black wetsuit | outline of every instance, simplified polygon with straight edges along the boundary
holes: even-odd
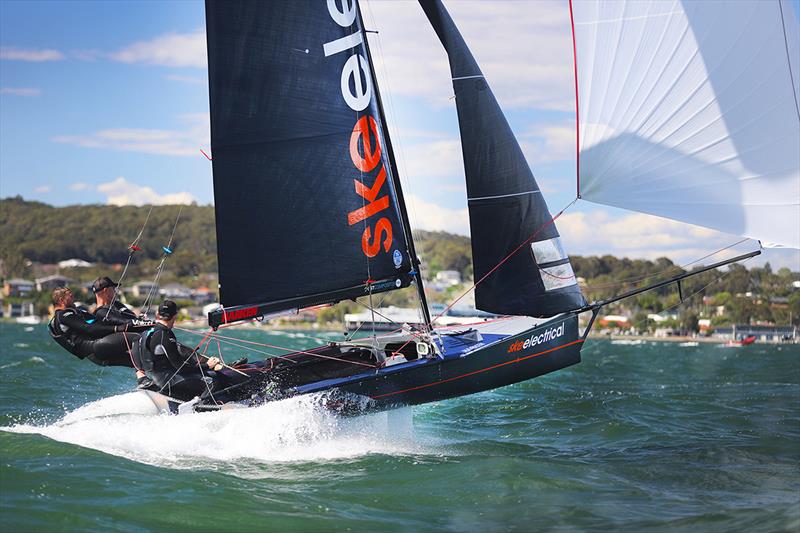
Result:
[[[201,395],[213,387],[213,380],[205,375],[204,369],[198,362],[192,351],[179,344],[173,332],[163,324],[157,323],[151,330],[142,334],[134,353],[134,357],[137,361],[137,366],[145,371],[153,380],[162,393],[180,400],[188,400]]]
[[[121,328],[117,325],[102,322],[94,315],[86,311],[72,307],[56,311],[48,326],[51,337],[61,346],[80,359],[87,359],[101,366],[117,366],[134,367],[128,350],[138,338],[138,334],[117,332]]]
[[[97,307],[94,313],[98,320],[106,324],[121,325],[127,326],[126,331],[141,333],[154,327],[157,322],[136,315],[133,311],[120,302],[115,300],[111,306],[106,305]]]

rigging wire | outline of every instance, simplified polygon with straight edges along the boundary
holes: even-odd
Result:
[[[515,254],[529,243],[543,230],[552,224],[568,209],[578,201],[577,197],[568,204],[556,214],[538,228],[526,239],[492,268],[470,287],[460,295],[432,320],[432,323],[440,318],[465,296],[483,282]]]
[[[691,299],[699,293],[705,291],[710,286],[720,281],[731,274],[731,270],[729,269],[713,280],[690,294],[682,300],[664,309],[657,314],[660,314],[672,310],[682,305],[687,300]],[[645,319],[633,324],[635,328],[645,323],[649,319]],[[749,261],[752,257],[742,260],[742,262]]]
[[[102,321],[106,321],[121,289],[120,288],[125,277],[132,260],[134,253],[142,249],[138,246],[153,209],[153,206],[151,205],[144,222],[138,234],[132,242],[128,246],[128,256],[122,272],[117,282],[117,287],[115,287],[114,294],[104,317]]]
[[[361,302],[360,303],[357,298],[353,300],[357,305],[360,305],[372,311],[373,315],[373,330],[374,328],[374,315],[376,314],[394,324],[399,325],[395,322],[387,317],[376,311],[372,308]],[[349,334],[350,339],[363,327],[364,323],[363,321],[351,334]],[[379,309],[386,299],[388,295],[384,295],[380,302],[378,304]],[[349,337],[348,336],[347,332],[345,332],[345,338]],[[344,327],[345,331],[347,326],[345,321]]]
[[[366,286],[368,293],[371,309],[372,305],[373,289],[372,285],[374,282],[371,275],[371,270],[370,257],[365,253],[366,268],[367,274]],[[371,133],[371,129],[368,119],[362,135],[362,143],[365,157],[367,154],[367,146],[370,142],[369,137]],[[375,331],[374,308],[372,311],[372,330],[376,355],[378,351],[377,339],[375,336]],[[363,189],[367,189],[364,180],[364,171],[361,165],[356,165],[359,171],[359,180]],[[367,37],[366,32],[363,26],[363,20],[360,20],[361,31],[363,40],[366,47]],[[364,229],[362,235],[366,234],[368,227],[367,216],[362,219]],[[362,197],[362,210],[366,211],[366,198],[361,194],[358,195]],[[386,147],[382,147],[380,164],[384,164],[383,159]],[[381,144],[377,128],[375,132],[376,137],[375,142]],[[354,111],[356,122],[357,124],[360,119],[358,111]],[[363,117],[372,117],[368,113]],[[355,150],[358,151],[357,140]]]
[[[397,113],[394,104],[393,92],[391,86],[382,45],[382,39],[377,31],[377,55],[380,59],[382,76],[385,83],[381,84],[385,88],[384,92],[387,96],[388,107],[392,126],[398,133],[394,138],[393,146],[397,146],[396,154],[402,169],[402,174],[399,170],[397,178],[403,188],[411,193],[409,197],[405,197],[405,203],[410,209],[415,220],[421,220],[417,212],[414,189],[410,180],[403,139]],[[373,27],[377,28],[378,26],[371,2],[365,2]],[[422,301],[417,293],[419,323],[424,324],[425,318],[422,308]],[[407,235],[408,239],[414,239],[413,230],[411,235]],[[421,283],[422,273],[418,271],[418,278]],[[413,265],[416,258],[410,258]],[[383,126],[389,129],[389,123]],[[409,230],[411,225],[409,219]]]
[[[173,241],[183,208],[181,205],[177,216],[167,245],[162,247],[163,254],[160,262],[156,270],[156,273],[147,296],[142,306],[145,308],[143,315],[147,316],[151,309],[153,297],[158,294],[158,284],[167,258],[173,253],[172,248]]]
[[[800,105],[798,105],[797,94],[797,88],[795,84],[794,75],[792,71],[787,35],[786,34],[786,25],[781,0],[777,0],[779,7],[785,47],[787,63],[792,89],[792,93],[799,121],[800,119]]]
[[[189,355],[185,358],[183,362],[169,378],[165,382],[165,384],[157,391],[160,393],[168,386],[170,382],[180,371],[192,357],[194,355],[195,355],[202,345],[207,342],[207,341],[213,332],[213,329],[210,329],[205,335],[203,339],[200,342]]]
[[[603,284],[598,284],[586,287],[587,292],[602,288],[612,288],[656,278],[680,270],[685,270],[690,266],[738,245],[751,239],[744,238],[736,242],[712,252],[683,265],[674,265],[664,270],[651,274],[626,278]]]
[[[375,365],[353,361],[333,356],[325,355],[308,351],[286,348],[266,343],[261,343],[253,341],[249,341],[221,335],[212,331],[210,337],[214,339],[220,339],[259,346],[283,351],[292,353],[289,355],[302,354],[324,359],[331,360],[374,368]],[[291,361],[296,364],[298,362],[294,360],[289,356],[274,355],[274,357]],[[199,335],[203,334],[188,330],[180,330]]]

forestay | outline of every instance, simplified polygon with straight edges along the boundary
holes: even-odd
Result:
[[[559,235],[545,201],[517,141],[480,69],[450,16],[440,1],[420,0],[421,5],[447,52],[455,91],[468,195],[474,273],[477,284],[475,291],[476,307],[486,311],[502,314],[544,317],[579,308],[585,303],[568,258],[561,245]]]
[[[210,1],[206,2],[213,162],[221,300],[227,311],[211,323],[250,318],[271,311],[314,305],[409,285],[411,265],[381,121],[377,106],[363,30],[355,3],[312,0],[285,2]]]
[[[579,115],[579,195],[586,200],[662,216],[784,246],[800,247],[800,115],[798,17],[788,2],[739,0],[730,2],[641,0],[627,1],[573,0]]]

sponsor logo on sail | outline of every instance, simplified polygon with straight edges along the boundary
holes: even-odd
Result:
[[[236,309],[224,312],[223,316],[225,321],[228,322],[254,317],[258,315],[258,307],[247,307],[249,308]]]
[[[390,218],[377,215],[390,207],[390,199],[386,190],[386,169],[382,161],[379,131],[375,120],[368,112],[357,120],[351,135],[349,149],[352,162],[362,174],[362,180],[354,180],[355,192],[360,198],[364,206],[348,213],[347,219],[350,226],[366,221],[361,240],[362,252],[368,257],[375,257],[382,250],[388,253],[393,241],[393,228]],[[324,44],[323,49],[326,58],[343,52],[351,54],[343,66],[340,85],[343,98],[348,107],[357,112],[366,111],[372,99],[372,84],[368,60],[358,51],[363,42],[363,34],[356,28],[355,32]],[[357,4],[355,0],[327,0],[327,8],[333,21],[345,29],[353,25],[357,16]],[[366,183],[368,179],[374,179],[370,187]],[[377,175],[370,176],[377,167]]]
[[[529,338],[513,342],[508,348],[507,352],[512,353],[525,350],[534,346],[546,343],[562,336],[565,331],[565,323],[561,323],[559,326],[551,328],[541,333],[534,334]]]
[[[393,253],[393,261],[395,268],[400,268],[402,264],[403,258],[402,252],[400,252],[400,250],[395,249]]]

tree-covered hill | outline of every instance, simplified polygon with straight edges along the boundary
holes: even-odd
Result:
[[[99,264],[96,269],[74,269],[66,274],[82,281],[109,271],[107,266],[124,263],[128,256],[128,246],[142,228],[150,212],[140,243],[142,248],[128,273],[128,279],[150,279],[180,213],[172,247],[174,252],[162,281],[194,281],[194,285],[210,283],[208,275],[217,273],[214,206],[125,206],[87,205],[56,207],[15,197],[0,200],[0,256],[5,277],[31,277],[30,263],[52,263],[71,258],[78,258]],[[749,269],[741,265],[733,265],[725,272],[711,271],[683,281],[684,296],[700,292],[715,299],[714,304],[727,306],[734,321],[800,322],[800,291],[793,290],[792,282],[800,279],[800,274],[784,269],[774,273],[768,265]],[[667,258],[651,260],[620,258],[607,255],[599,257],[572,256],[572,262],[576,275],[584,279],[584,292],[589,300],[602,299],[685,271]],[[439,232],[414,231],[417,250],[423,261],[423,269],[430,278],[442,270],[458,270],[466,281],[472,278],[471,248],[469,237]],[[619,303],[628,312],[657,312],[675,307],[679,299],[674,285]]]

